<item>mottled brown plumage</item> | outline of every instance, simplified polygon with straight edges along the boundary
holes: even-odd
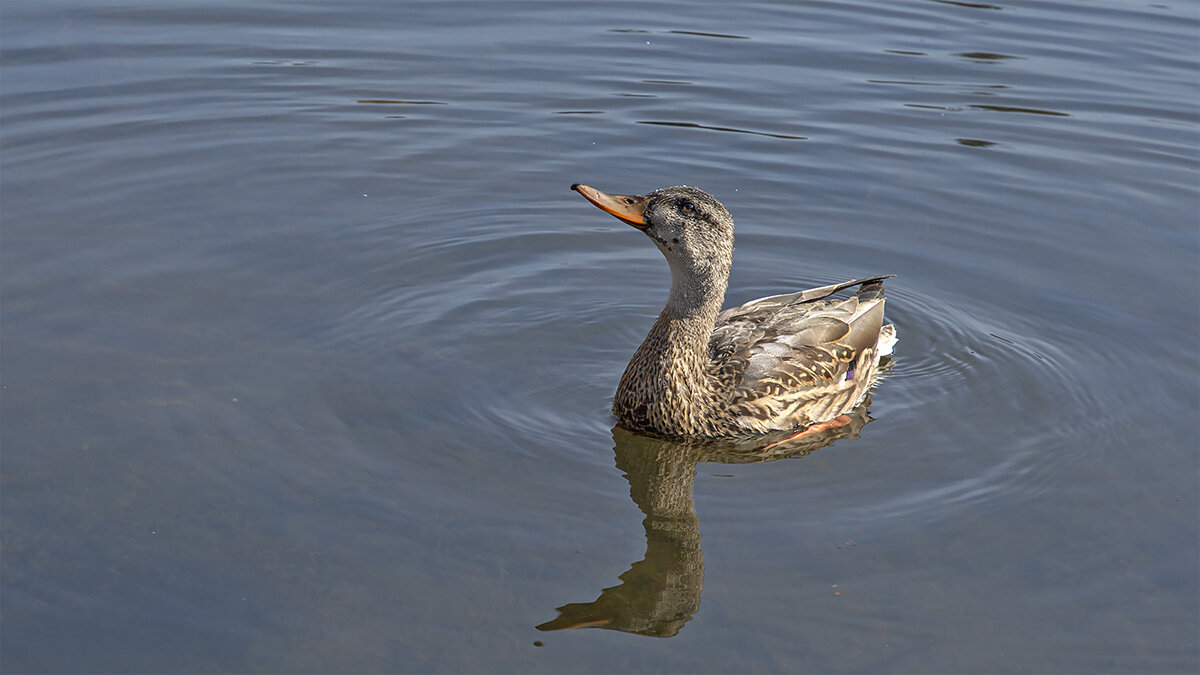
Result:
[[[672,281],[666,306],[626,368],[614,397],[613,412],[623,425],[636,430],[676,437],[722,437],[795,429],[829,421],[851,410],[866,394],[876,379],[879,358],[889,353],[895,341],[894,327],[883,323],[883,281],[888,275],[855,280],[800,292],[758,299],[721,312],[732,260],[733,221],[725,206],[698,188],[682,186],[665,188],[643,195],[610,195],[581,184],[573,187],[595,205],[645,233],[663,253],[671,267]],[[835,292],[856,286],[860,289],[850,298],[832,299]]]

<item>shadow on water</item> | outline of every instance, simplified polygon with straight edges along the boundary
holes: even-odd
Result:
[[[612,429],[616,465],[629,481],[631,498],[643,513],[647,546],[645,555],[620,576],[621,584],[603,589],[596,601],[559,606],[559,617],[537,626],[538,631],[552,631],[576,628],[601,628],[654,637],[674,637],[699,609],[704,573],[699,521],[694,505],[693,488],[698,463],[742,464],[757,463],[808,455],[841,439],[856,438],[869,420],[870,395],[848,415],[849,422],[840,426],[789,440],[789,432],[732,441],[710,441],[680,442],[638,435],[618,426]]]

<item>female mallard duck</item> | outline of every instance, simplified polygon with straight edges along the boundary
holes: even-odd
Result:
[[[732,219],[726,208],[712,196],[694,187],[666,187],[641,196],[608,194],[577,183],[571,187],[601,209],[647,234],[670,264],[672,280],[666,306],[626,368],[614,397],[613,414],[630,429],[675,437],[724,437],[836,425],[841,417],[860,402],[876,379],[879,358],[890,353],[896,340],[894,326],[883,324],[884,297],[882,282],[888,275],[855,280],[794,293],[763,298],[720,312],[731,266],[734,237]],[[855,295],[846,299],[828,299],[834,292],[860,285]]]

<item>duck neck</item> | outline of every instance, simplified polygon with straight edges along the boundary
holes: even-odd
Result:
[[[710,358],[708,344],[726,291],[728,268],[723,274],[707,275],[703,280],[674,273],[668,302],[627,367],[617,391],[613,408],[614,414],[628,426],[670,434],[689,435],[702,433],[715,405],[715,389],[709,375]]]

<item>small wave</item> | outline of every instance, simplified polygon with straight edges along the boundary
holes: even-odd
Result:
[[[759,131],[731,127],[699,124],[690,122],[670,121],[638,120],[638,124],[680,127],[685,128],[694,128],[707,130],[747,134],[792,140],[808,140],[807,137],[801,136]]]
[[[1096,418],[1094,411],[1114,407],[1102,399],[1112,384],[1095,379],[1098,357],[1088,346],[1086,332],[1075,330],[1055,333],[999,306],[975,307],[966,299],[942,292],[919,293],[898,283],[889,291],[888,318],[896,323],[900,339],[893,373],[876,390],[876,415],[887,419],[897,437],[909,437],[917,453],[923,445],[941,448],[941,457],[926,457],[958,471],[957,477],[915,486],[871,507],[896,518],[922,520],[939,518],[948,504],[978,504],[996,500],[1028,500],[1063,485],[1074,464],[1089,460],[1087,446],[1076,442],[1081,433],[1122,421]],[[941,439],[959,439],[958,444],[940,443]],[[975,439],[972,444],[962,445],[963,438]]]
[[[667,33],[716,38],[746,40],[750,39],[750,37],[741,35],[685,30],[668,30]]]

